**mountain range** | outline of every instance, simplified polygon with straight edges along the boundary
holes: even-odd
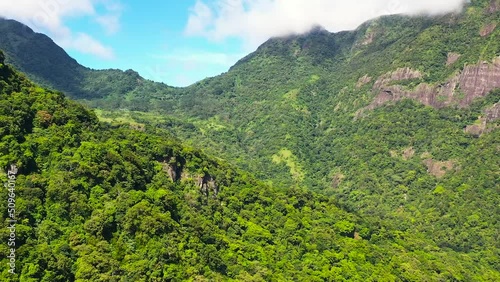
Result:
[[[478,0],[466,4],[460,13],[437,16],[385,16],[365,23],[355,30],[333,33],[317,27],[305,34],[271,38],[224,73],[180,89],[144,79],[134,70],[94,70],[81,66],[48,38],[13,20],[0,20],[0,50],[5,51],[5,60],[39,85],[55,90],[42,90],[2,62],[4,99],[11,105],[30,104],[18,112],[4,105],[2,141],[18,151],[9,155],[4,144],[2,167],[17,160],[24,169],[26,185],[38,185],[34,179],[41,177],[39,202],[48,211],[31,213],[28,228],[65,218],[68,228],[46,238],[56,238],[59,245],[76,239],[88,242],[86,247],[70,242],[65,273],[78,281],[111,281],[112,273],[126,277],[140,260],[130,256],[133,246],[146,253],[154,243],[144,238],[159,238],[172,231],[187,249],[167,250],[162,255],[176,253],[176,260],[159,262],[164,269],[147,266],[137,279],[172,281],[187,279],[262,281],[494,281],[500,278],[500,206],[500,102],[500,1]],[[142,228],[121,215],[139,209],[141,202],[154,220],[167,220],[170,230],[136,232]],[[54,170],[64,182],[63,171],[74,171],[76,179],[64,193],[79,192],[66,200],[49,194],[54,178],[46,174]],[[114,263],[92,273],[91,264],[83,264],[101,243],[114,253]],[[113,200],[113,205],[121,205],[119,194],[151,200],[147,203],[130,200],[120,212],[99,202]],[[175,197],[175,207],[167,205],[156,211],[155,192]],[[112,124],[98,123],[95,114],[60,96],[57,91],[62,91],[72,99],[96,109],[97,117]],[[96,207],[86,207],[79,216],[72,206],[91,199]],[[218,253],[215,260],[191,257],[192,253]],[[127,146],[153,139],[142,152],[137,146],[129,153]],[[20,132],[12,133],[7,129],[16,122],[6,117],[15,113]],[[48,263],[43,268],[23,269],[24,275],[52,269]],[[53,148],[42,145],[52,129],[58,133],[47,140],[57,143]],[[63,202],[71,214],[64,217],[54,206]],[[84,225],[86,229],[80,237],[69,231]],[[155,213],[169,211],[172,218],[163,219]],[[283,265],[277,258],[293,249]],[[198,234],[196,244],[185,239],[189,234]],[[57,135],[72,141],[63,146]],[[42,240],[39,232],[25,237]],[[204,232],[214,232],[212,238],[205,238]],[[165,279],[170,270],[178,276]],[[109,154],[104,153],[107,146],[115,149]],[[219,196],[204,200],[212,192]],[[48,97],[57,103],[41,102]],[[70,224],[78,216],[81,223]],[[100,127],[93,136],[92,127]],[[169,146],[161,145],[164,137]]]

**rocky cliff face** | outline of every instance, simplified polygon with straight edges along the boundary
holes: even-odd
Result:
[[[422,74],[418,71],[407,67],[408,68],[400,68],[395,71],[388,73],[385,74],[378,78],[373,87],[375,89],[382,89],[394,82],[412,79],[422,78]]]
[[[219,188],[215,180],[211,175],[207,174],[204,175],[197,178],[197,186],[199,187],[200,191],[204,196],[208,197],[210,192],[215,199],[218,196]]]
[[[485,37],[489,35],[494,31],[497,26],[497,23],[490,23],[483,26],[480,31],[480,35],[483,37]]]
[[[490,4],[487,10],[487,13],[491,14],[496,12],[499,11],[500,11],[500,1],[498,0],[492,0],[490,3]]]
[[[487,122],[491,122],[500,119],[500,103],[497,103],[490,108],[488,108],[485,112],[485,118]]]
[[[483,116],[480,116],[475,124],[469,125],[465,128],[465,132],[477,137],[481,136],[482,134],[487,133],[498,127],[498,124],[489,125],[500,118],[500,103],[496,103],[491,107],[486,109]]]
[[[460,57],[461,55],[457,53],[451,52],[452,53],[448,53],[447,62],[446,61],[446,66],[450,66],[454,64]]]
[[[423,76],[418,71],[407,68],[397,70],[383,75],[374,83],[373,90],[377,95],[371,104],[362,110],[370,110],[392,101],[397,101],[405,98],[409,98],[417,100],[426,105],[438,108],[454,105],[461,107],[468,107],[477,98],[486,96],[491,91],[496,88],[500,88],[500,56],[491,62],[481,62],[474,65],[466,66],[461,72],[439,85],[432,85],[424,83],[420,84],[414,89],[410,90],[396,83],[411,79],[420,78]]]
[[[178,167],[176,158],[172,157],[167,159],[166,159],[161,162],[163,170],[163,171],[167,173],[172,182],[174,182],[178,181],[183,172],[183,171],[182,167]]]

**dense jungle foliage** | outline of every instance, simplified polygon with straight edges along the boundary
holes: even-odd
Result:
[[[324,190],[329,186],[332,170],[338,166],[338,161],[332,160],[334,153],[319,140],[336,139],[336,129],[350,127],[357,111],[370,103],[375,95],[371,89],[379,76],[402,67],[409,67],[422,73],[422,77],[402,82],[410,89],[423,82],[438,86],[468,65],[491,60],[500,55],[500,27],[484,37],[480,31],[499,22],[499,11],[489,11],[492,5],[499,5],[496,0],[472,0],[461,13],[434,17],[387,16],[367,22],[354,31],[330,33],[317,27],[308,34],[271,39],[251,54],[241,60],[226,73],[200,82],[185,88],[175,88],[143,79],[135,71],[103,70],[90,70],[80,65],[68,56],[46,36],[34,33],[26,26],[10,20],[0,20],[0,48],[6,51],[7,60],[36,81],[61,91],[94,107],[103,109],[110,118],[129,114],[120,110],[150,112],[150,116],[139,113],[133,120],[142,123],[157,123],[190,144],[208,149],[263,179],[286,185],[305,185],[314,190]],[[458,54],[457,62],[446,66],[448,54]],[[358,88],[358,80],[365,75],[372,80]]]
[[[135,71],[89,70],[77,64],[49,39],[14,22],[0,19],[0,48],[6,50],[6,59],[39,84],[63,91],[88,106],[99,108],[95,112],[67,99],[58,91],[41,89],[2,61],[0,73],[0,166],[5,169],[12,163],[19,165],[18,192],[19,276],[11,276],[3,269],[1,281],[279,281],[500,281],[500,123],[498,118],[484,123],[484,116],[500,102],[500,88],[462,108],[456,103],[442,108],[426,106],[416,99],[405,99],[361,112],[378,95],[373,86],[379,77],[405,66],[421,73],[421,77],[396,82],[411,90],[423,83],[440,87],[471,64],[490,62],[500,55],[500,2],[496,0],[472,0],[461,13],[432,17],[389,16],[369,21],[354,31],[330,33],[318,27],[305,34],[271,39],[219,77],[208,78],[184,89],[144,80]],[[481,134],[471,134],[466,127],[484,125]],[[2,240],[7,243],[8,229],[2,228]],[[7,191],[2,191],[2,199],[7,199]],[[6,226],[7,210],[2,215]],[[450,53],[457,59],[450,63]]]
[[[426,280],[489,281],[500,278],[497,249],[492,248],[490,222],[497,214],[472,214],[466,218],[470,243],[453,250],[454,241],[445,245],[427,235],[428,230],[399,225],[391,220],[371,221],[338,208],[333,198],[291,187],[287,189],[275,188],[257,181],[253,177],[180,142],[161,129],[147,128],[145,132],[125,126],[115,126],[99,123],[95,114],[77,103],[67,100],[62,93],[41,89],[5,64],[1,54],[0,59],[0,165],[4,170],[14,163],[19,169],[16,181],[16,274],[12,275],[5,266],[0,274],[2,281],[219,281],[223,280],[244,281],[419,281]],[[7,242],[9,237],[7,209],[2,214],[1,242]],[[447,236],[448,221],[435,225],[432,236]],[[427,195],[443,202],[450,193],[444,189]],[[0,246],[2,254],[10,251],[6,243]],[[9,193],[3,188],[0,197],[5,201]],[[7,258],[2,257],[2,265],[7,265]],[[401,210],[397,216],[404,217],[405,213]],[[3,182],[7,180],[4,172],[1,177]],[[438,206],[436,212],[445,210]]]

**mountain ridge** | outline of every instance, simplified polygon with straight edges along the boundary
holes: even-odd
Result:
[[[461,86],[465,86],[465,94],[483,86],[474,83],[482,81],[474,73],[460,83],[455,83],[457,73],[469,70],[476,74],[493,69],[489,64],[480,64],[474,67],[481,59],[490,61],[499,56],[499,29],[490,27],[498,18],[494,1],[473,1],[459,14],[452,14],[435,17],[422,16],[410,17],[398,15],[381,17],[363,24],[356,30],[336,33],[323,31],[268,40],[254,52],[243,58],[222,75],[206,79],[184,88],[174,88],[142,79],[136,73],[107,70],[90,72],[76,77],[87,104],[105,110],[127,109],[134,111],[148,111],[161,115],[166,114],[180,122],[172,130],[195,143],[212,142],[211,138],[219,138],[217,130],[234,129],[227,132],[235,146],[230,158],[235,160],[239,154],[248,159],[258,155],[260,169],[249,169],[260,176],[283,175],[283,170],[277,171],[275,165],[269,162],[273,156],[284,150],[303,150],[304,144],[298,139],[295,149],[277,147],[282,137],[294,132],[300,135],[325,135],[326,124],[336,124],[335,119],[347,121],[359,117],[361,112],[406,98],[413,98],[425,104],[454,106],[461,103],[469,105],[473,100],[468,98],[485,96],[489,91],[483,91],[478,95],[464,95]],[[418,76],[384,80],[403,68],[419,74]],[[282,128],[269,133],[266,124],[283,124]],[[255,147],[250,143],[260,143],[262,135],[270,139],[261,147]],[[497,85],[493,76],[487,89],[492,90]],[[292,128],[299,120],[306,128]],[[216,147],[228,147],[220,139]],[[237,161],[239,165],[249,168],[248,163]],[[286,112],[289,116],[272,114],[276,112]],[[299,158],[308,157],[304,150]],[[331,105],[334,113],[330,113],[327,105]],[[295,180],[288,178],[288,185]],[[192,132],[193,128],[197,130],[198,135]],[[482,32],[486,26],[489,32]],[[310,167],[303,164],[296,167]]]
[[[39,279],[50,281],[116,281],[120,279],[149,280],[183,280],[188,279],[228,281],[310,280],[365,281],[369,279],[395,281],[449,280],[466,281],[489,281],[498,279],[500,272],[495,266],[498,259],[498,243],[487,241],[495,225],[485,228],[498,213],[487,205],[484,213],[468,215],[465,222],[468,234],[458,233],[459,241],[470,237],[485,245],[486,251],[479,248],[468,249],[467,240],[462,242],[464,249],[453,250],[455,242],[433,240],[451,235],[445,228],[455,220],[462,220],[451,207],[435,206],[440,211],[449,213],[441,221],[432,216],[433,238],[404,224],[387,220],[364,221],[357,216],[337,208],[334,199],[298,189],[277,189],[260,183],[252,177],[221,162],[212,160],[201,152],[182,145],[160,129],[147,129],[143,132],[123,126],[111,126],[98,122],[95,113],[65,98],[63,94],[39,88],[5,64],[0,51],[0,151],[9,153],[0,155],[0,167],[15,163],[19,168],[16,183],[16,201],[20,211],[16,227],[21,236],[16,242],[17,253],[16,274],[0,273],[3,281]],[[470,210],[477,197],[489,196],[464,185],[460,188],[468,200],[465,211]],[[450,191],[440,184],[433,191],[428,201],[442,202]],[[395,215],[404,222],[404,206],[400,207]],[[411,160],[412,150],[405,150],[406,160]],[[429,158],[429,165],[443,166]],[[2,213],[3,225],[7,224],[6,215]],[[337,174],[338,184],[345,177]],[[485,159],[479,158],[479,165],[483,165]],[[405,201],[415,196],[410,192]],[[486,134],[486,140],[495,136]],[[6,240],[6,232],[0,234]],[[499,196],[492,191],[491,197]],[[12,126],[21,121],[20,126]]]
[[[139,82],[150,83],[136,72],[130,69],[124,71],[116,69],[93,70],[82,65],[72,58],[48,36],[35,32],[27,26],[14,20],[0,18],[0,31],[3,35],[0,39],[0,47],[6,54],[7,62],[12,64],[25,73],[33,80],[45,86],[65,92],[72,98],[87,99],[101,99],[110,96],[120,96],[124,93],[128,93],[141,86]],[[114,80],[121,81],[111,88],[102,84],[110,84]],[[89,81],[93,81],[93,87],[89,87]],[[158,84],[167,87],[165,84]]]
[[[46,142],[38,132],[46,126],[54,144],[77,142],[73,124],[55,124],[66,128],[53,127],[51,118],[76,115],[55,114],[54,105],[21,107],[23,127],[36,129],[27,142],[18,146],[14,158],[46,165],[62,174],[67,169],[93,183],[105,179],[107,186],[95,187],[88,196],[84,192],[91,187],[61,178],[49,187],[68,182],[64,191],[82,191],[82,195],[60,199],[64,205],[79,205],[87,199],[97,206],[103,189],[110,189],[103,201],[108,203],[116,191],[127,192],[127,197],[118,197],[113,203],[131,208],[131,213],[100,206],[84,226],[92,248],[104,245],[115,251],[113,264],[100,269],[81,245],[81,237],[71,235],[70,247],[81,256],[77,276],[89,280],[92,274],[106,276],[109,269],[125,272],[135,267],[122,260],[124,249],[132,239],[146,256],[154,249],[176,262],[150,275],[174,273],[179,281],[198,274],[209,280],[267,281],[277,279],[358,281],[379,280],[401,281],[499,281],[500,265],[500,184],[500,93],[496,60],[500,56],[499,1],[473,1],[462,13],[433,17],[413,17],[391,16],[368,22],[355,32],[321,33],[271,40],[222,75],[206,79],[185,88],[173,88],[137,79],[136,74],[104,71],[85,78],[84,91],[100,90],[87,97],[86,103],[99,109],[98,116],[115,124],[104,126],[136,129],[102,135],[78,149],[78,154],[52,153],[54,157],[63,158],[63,164],[45,164]],[[131,220],[138,210],[146,210],[150,221],[154,208],[164,208],[164,203],[155,199],[158,192],[141,193],[121,190],[131,188],[127,181],[142,183],[151,179],[147,173],[138,178],[133,176],[144,165],[162,171],[159,182],[175,194],[180,210],[171,205],[171,197],[164,198],[174,221],[186,212],[191,217],[182,223],[187,233],[201,235],[183,245],[185,251],[172,248],[171,241],[165,239],[150,249],[143,247],[144,237],[133,237],[133,230],[154,233],[154,229],[135,225]],[[225,171],[203,170],[204,158],[191,158],[195,173],[186,179],[175,169],[184,166],[181,156],[191,156],[192,148],[174,150],[180,159],[158,158],[162,137],[151,144],[140,140],[157,131],[177,137],[187,144],[224,159],[267,183],[254,187],[245,180],[251,176],[243,174],[232,189],[220,189],[218,194],[228,202],[205,209],[199,199],[214,190],[213,180],[223,176]],[[28,90],[10,90],[10,96],[2,96],[11,106],[0,107],[6,114],[31,100],[18,100]],[[0,126],[20,128],[14,119],[0,119]],[[0,82],[0,89],[12,89],[11,79]],[[127,223],[127,228],[116,234],[115,223]],[[278,197],[268,187],[287,192]],[[177,179],[180,174],[182,187],[167,180]],[[6,144],[14,144],[13,137],[3,136]],[[327,198],[327,202],[312,200],[315,196]],[[137,197],[149,203],[134,202]],[[277,267],[273,259],[284,262]],[[314,192],[298,193],[304,188]],[[209,260],[211,252],[219,255]]]
[[[161,128],[146,128],[144,132],[125,125],[115,126],[100,122],[91,110],[67,98],[61,93],[41,88],[4,63],[4,55],[0,54],[0,168],[17,166],[15,178],[16,214],[1,213],[2,229],[12,228],[12,215],[17,221],[15,246],[0,245],[1,251],[15,253],[15,263],[5,257],[1,258],[2,264],[13,263],[14,267],[0,271],[0,279],[7,282],[22,281],[177,281],[186,280],[209,281],[272,281],[276,280],[323,281],[359,281],[376,280],[399,281],[446,280],[469,281],[491,281],[499,278],[497,249],[452,251],[447,244],[438,244],[418,231],[383,220],[367,220],[339,208],[333,198],[296,188],[281,189],[261,183],[250,175],[189,146],[185,146]],[[488,235],[495,229],[484,227],[490,218],[472,214],[466,220],[471,237],[477,235],[471,230],[480,230]],[[433,192],[436,197],[446,197],[446,187],[438,187]],[[435,235],[446,235],[446,226],[438,225]],[[14,193],[2,188],[0,195],[5,198]],[[7,242],[11,232],[0,232],[0,237]],[[6,182],[7,174],[1,174],[0,179]],[[491,241],[481,241],[488,247],[492,245]],[[484,240],[483,235],[472,239]]]

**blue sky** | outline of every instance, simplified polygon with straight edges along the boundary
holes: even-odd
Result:
[[[204,78],[217,75],[228,70],[233,64],[271,37],[305,32],[315,25],[320,25],[332,32],[353,29],[365,21],[383,15],[400,13],[411,14],[423,13],[436,14],[459,10],[465,0],[289,0],[86,0],[0,0],[0,16],[17,20],[37,31],[48,35],[82,65],[96,69],[116,68],[124,70],[133,69],[139,72],[143,77],[175,86],[186,86]]]
[[[105,68],[134,69],[146,78],[167,83],[174,86],[185,86],[209,76],[213,76],[224,72],[238,60],[250,51],[242,47],[242,41],[236,38],[216,42],[200,36],[189,36],[185,34],[185,29],[188,22],[190,8],[194,5],[196,1],[149,1],[147,6],[140,1],[121,1],[120,26],[118,30],[110,31],[95,22],[89,17],[84,17],[68,20],[66,23],[69,28],[76,31],[81,30],[91,35],[105,46],[111,46],[114,54],[112,58],[103,58],[94,54],[85,54],[77,50],[68,48],[67,52],[82,64],[89,67],[99,69]]]

